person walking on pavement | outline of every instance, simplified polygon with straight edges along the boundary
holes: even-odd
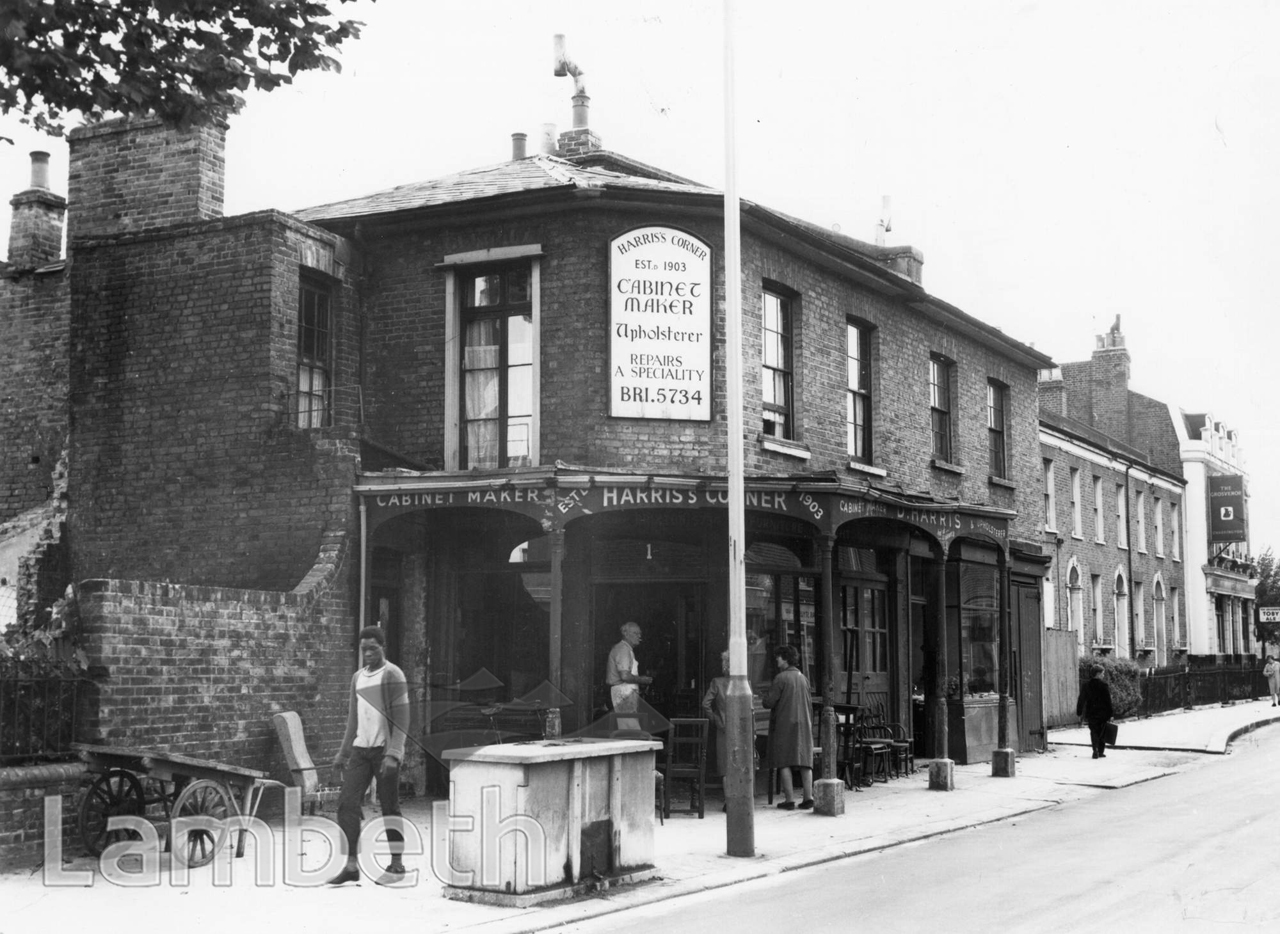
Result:
[[[359,644],[363,666],[353,675],[350,688],[348,720],[341,746],[333,761],[334,769],[342,775],[337,818],[348,844],[346,866],[327,884],[338,885],[359,880],[360,872],[357,858],[358,844],[363,816],[361,800],[371,781],[376,777],[377,795],[383,817],[400,817],[398,775],[410,721],[410,706],[406,679],[402,671],[385,658],[385,637],[381,628],[374,626],[361,629]],[[386,833],[392,856],[384,874],[375,880],[378,884],[389,885],[404,881],[405,869],[402,861],[403,837],[401,830],[389,828]]]
[[[652,677],[639,675],[639,666],[633,649],[640,644],[642,637],[641,626],[630,620],[620,627],[622,639],[610,649],[606,666],[606,683],[609,688],[611,705],[616,714],[635,714],[639,712],[640,686],[652,684]],[[618,729],[641,730],[639,717],[617,717]]]
[[[1267,680],[1269,691],[1272,701],[1272,706],[1280,705],[1280,662],[1270,655],[1266,655],[1266,663],[1263,668],[1263,673]]]
[[[1105,748],[1104,727],[1114,714],[1109,688],[1103,679],[1104,668],[1096,665],[1092,668],[1092,676],[1080,692],[1077,704],[1077,716],[1082,717],[1088,721],[1094,759],[1105,757]]]
[[[800,655],[794,646],[781,645],[774,650],[778,670],[763,701],[764,707],[771,710],[768,744],[770,767],[779,770],[784,800],[776,805],[783,810],[795,810],[792,768],[800,768],[804,796],[798,807],[807,810],[813,807],[812,769],[813,757],[810,687],[806,677],[796,666]]]

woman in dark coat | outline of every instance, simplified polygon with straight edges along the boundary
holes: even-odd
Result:
[[[806,677],[795,667],[798,661],[798,652],[793,646],[783,645],[774,650],[778,671],[764,699],[764,706],[771,710],[768,747],[770,768],[780,769],[782,789],[785,799],[776,805],[780,809],[795,810],[792,768],[800,768],[804,796],[798,807],[810,810],[813,806],[812,778],[813,746],[810,687]]]
[[[1094,759],[1105,757],[1104,726],[1113,717],[1113,709],[1109,688],[1103,679],[1104,669],[1100,666],[1093,666],[1091,679],[1085,684],[1080,693],[1077,705],[1077,716],[1088,720]]]

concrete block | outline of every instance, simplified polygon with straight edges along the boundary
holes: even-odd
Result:
[[[825,816],[839,816],[845,813],[844,798],[845,786],[843,781],[839,779],[818,779],[813,782],[814,804],[814,813]]]
[[[950,791],[954,790],[954,761],[950,759],[934,759],[929,766],[929,790]]]

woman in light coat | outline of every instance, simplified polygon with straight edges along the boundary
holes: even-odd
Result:
[[[1269,691],[1272,699],[1272,706],[1280,705],[1280,663],[1272,656],[1268,654],[1263,670],[1263,674],[1267,679]]]

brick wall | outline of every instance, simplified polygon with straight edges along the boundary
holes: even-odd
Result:
[[[1050,434],[1041,449],[1043,458],[1053,461],[1056,519],[1037,535],[1056,562],[1049,579],[1056,593],[1046,625],[1061,629],[1069,628],[1071,568],[1079,570],[1084,652],[1103,645],[1127,657],[1145,658],[1147,666],[1174,662],[1180,642],[1175,626],[1174,602],[1185,633],[1187,622],[1183,561],[1173,559],[1171,509],[1178,508],[1183,495],[1168,488],[1169,478],[1159,484],[1140,464],[1128,473],[1102,449],[1087,457],[1078,443],[1064,443]],[[1137,609],[1134,582],[1143,583],[1143,631],[1139,631],[1135,616],[1133,640],[1129,639],[1129,619],[1116,619],[1114,596],[1117,572],[1124,574],[1132,617]],[[1162,584],[1165,598],[1164,657],[1143,653],[1147,634],[1155,641],[1156,620],[1154,600],[1157,580]],[[1127,486],[1129,548],[1120,548],[1116,522],[1117,494]],[[1072,501],[1071,469],[1080,471],[1080,533],[1075,534]],[[1102,599],[1097,611],[1102,631],[1095,629],[1091,576],[1101,577]],[[1101,539],[1095,517],[1093,478],[1099,476],[1102,486]],[[1143,493],[1146,549],[1139,548],[1138,524],[1139,494]],[[1164,512],[1163,541],[1157,545],[1156,498]],[[1117,625],[1124,630],[1117,642]]]
[[[859,480],[868,476],[849,469],[845,448],[845,318],[855,314],[877,328],[873,344],[875,465],[887,470],[889,484],[1019,510],[1013,533],[1036,538],[1037,524],[1020,517],[1040,510],[1036,371],[1007,358],[981,340],[967,336],[897,302],[850,283],[755,237],[744,239],[744,390],[748,472],[799,474],[828,471]],[[548,220],[421,230],[368,245],[364,310],[367,317],[366,410],[375,439],[438,470],[444,468],[444,272],[435,265],[447,254],[505,246],[541,243],[542,396],[541,461],[723,474],[725,429],[723,337],[722,228],[718,220],[682,218],[678,225],[712,244],[716,284],[713,302],[717,340],[713,358],[714,403],[711,423],[612,419],[608,417],[608,240],[631,227],[672,222],[662,212],[599,210],[557,213]],[[760,289],[763,278],[777,281],[800,293],[796,367],[798,435],[811,454],[807,461],[764,450],[756,440],[760,430]],[[934,350],[957,360],[956,459],[963,474],[937,470],[929,466],[928,356]],[[1009,386],[1008,445],[1012,486],[989,483],[986,390],[989,377]]]
[[[73,558],[78,577],[168,580],[199,584],[287,591],[306,573],[326,536],[340,535],[355,519],[350,490],[357,460],[353,404],[342,410],[332,429],[300,430],[291,416],[296,373],[298,283],[302,266],[341,273],[333,258],[336,238],[269,211],[237,218],[76,242],[72,277],[74,342],[71,351],[71,398],[76,428],[72,440],[69,487]],[[347,331],[336,336],[335,383],[354,384],[357,323],[351,290],[335,278],[335,317]]]
[[[83,763],[72,763],[0,768],[0,873],[39,867],[44,861],[45,797],[58,795],[62,802],[62,830],[63,852],[66,858],[80,853],[77,825],[79,786],[84,770]]]
[[[68,139],[70,147],[69,190],[70,213],[69,234],[72,241],[80,238],[220,217],[223,211],[226,125],[194,126],[185,130],[172,129],[156,119],[114,119],[72,130]]]
[[[172,752],[268,771],[277,779],[289,781],[270,716],[282,710],[297,710],[302,718],[313,760],[322,764],[336,753],[345,724],[350,677],[355,668],[355,611],[351,599],[354,568],[348,548],[338,544],[325,549],[301,586],[287,593],[117,580],[84,581],[80,587],[80,605],[92,675],[97,676],[97,713],[84,726],[87,740],[123,746],[162,747]]]
[[[66,443],[68,427],[67,397],[68,385],[69,290],[66,270],[59,268],[48,272],[0,278],[0,524],[46,502],[53,492],[53,473]]]

